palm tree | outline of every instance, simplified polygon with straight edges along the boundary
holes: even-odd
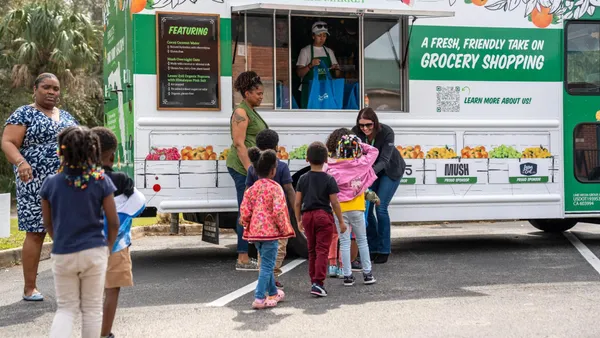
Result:
[[[33,78],[42,72],[54,72],[65,85],[82,84],[77,82],[77,76],[86,75],[86,71],[92,65],[98,65],[99,56],[95,49],[101,45],[101,34],[94,26],[86,15],[72,11],[62,0],[44,0],[30,3],[21,8],[14,9],[8,12],[0,23],[0,68],[10,68],[13,86],[17,87],[30,85]]]

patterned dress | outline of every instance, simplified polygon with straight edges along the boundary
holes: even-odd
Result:
[[[43,181],[48,175],[56,173],[60,166],[60,162],[57,153],[57,135],[66,127],[79,124],[67,111],[60,110],[58,123],[39,110],[29,105],[24,105],[15,110],[7,120],[5,125],[22,125],[27,128],[20,151],[21,154],[31,167],[33,178],[30,182],[22,182],[19,177],[17,167],[13,166],[16,179],[18,226],[20,231],[40,233],[45,231],[43,224],[41,208],[41,200],[39,193]]]

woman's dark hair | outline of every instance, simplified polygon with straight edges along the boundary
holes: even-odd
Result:
[[[115,152],[114,151],[117,149],[118,141],[114,133],[109,129],[105,127],[98,126],[92,128],[91,131],[98,136],[100,144],[102,154]]]
[[[335,130],[331,133],[327,139],[326,144],[327,149],[329,153],[333,156],[336,156],[336,150],[338,146],[338,142],[339,142],[342,136],[352,134],[352,131],[346,128],[340,128]]]
[[[268,177],[272,169],[277,168],[277,157],[275,151],[271,149],[269,149],[262,151],[256,147],[253,147],[248,150],[248,154],[253,166],[255,171],[259,178],[264,178]]]
[[[377,115],[373,109],[369,107],[368,108],[364,108],[359,111],[356,121],[356,127],[360,129],[359,125],[359,121],[360,119],[364,119],[373,121],[374,125],[373,130],[373,138],[379,132],[381,128]]]
[[[99,166],[101,159],[101,151],[100,142],[98,136],[85,126],[72,126],[64,129],[58,136],[59,154],[62,158],[62,166],[84,167]]]
[[[46,79],[51,78],[58,80],[57,76],[51,73],[43,73],[39,75],[38,76],[34,83],[35,88],[38,88],[40,83]]]
[[[261,80],[257,73],[253,71],[245,71],[240,74],[235,81],[234,85],[234,89],[239,92],[245,99],[246,92],[256,89],[260,86],[262,86]]]
[[[272,150],[276,150],[278,145],[279,139],[278,133],[271,129],[264,129],[257,134],[256,139],[256,146],[262,151],[270,149]]]
[[[320,165],[324,164],[327,160],[328,155],[328,151],[325,145],[321,142],[314,142],[309,145],[307,152],[307,158],[310,164],[316,165]]]

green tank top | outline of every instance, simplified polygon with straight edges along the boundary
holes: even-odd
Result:
[[[256,111],[248,106],[244,100],[235,108],[243,108],[248,117],[248,124],[246,132],[245,146],[248,149],[256,145],[256,137],[259,132],[265,129],[268,129],[268,125]],[[248,174],[242,163],[238,155],[237,151],[232,142],[226,162],[226,166],[245,176]],[[232,123],[230,118],[230,134],[233,141],[232,130]]]

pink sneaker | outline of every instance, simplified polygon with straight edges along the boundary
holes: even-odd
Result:
[[[285,298],[285,294],[283,290],[278,289],[278,291],[277,295],[273,296],[269,296],[268,299],[276,301],[277,303],[282,302]]]
[[[252,304],[252,308],[255,309],[263,309],[269,307],[274,307],[277,305],[277,301],[273,300],[275,299],[265,298],[267,299],[255,299],[253,303]]]

